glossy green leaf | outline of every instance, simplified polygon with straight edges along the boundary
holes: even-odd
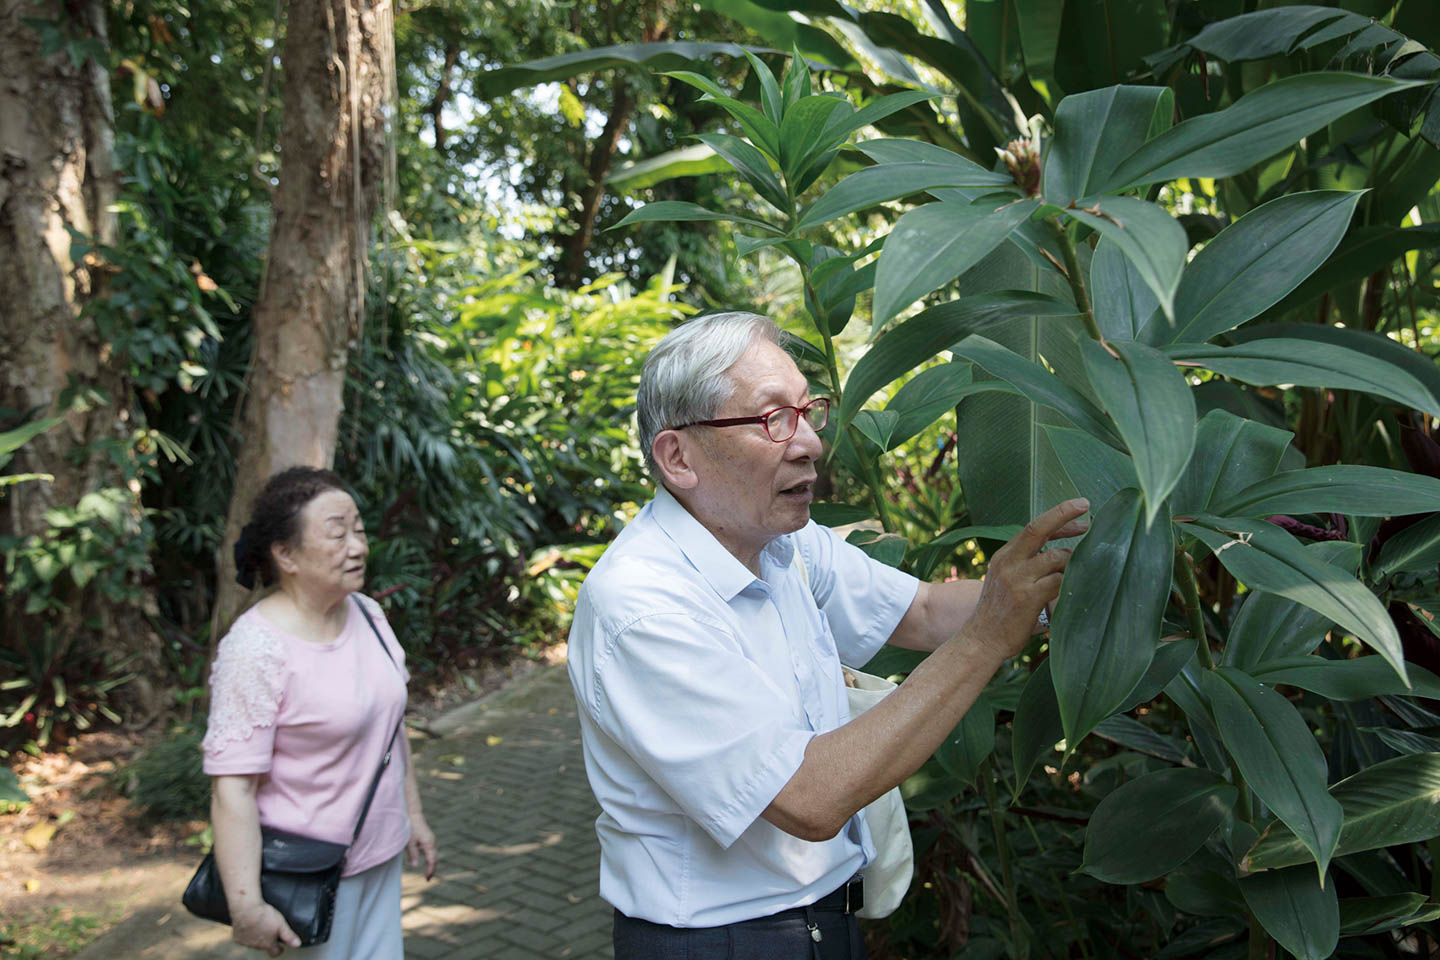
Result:
[[[1237,795],[1236,788],[1209,770],[1181,768],[1155,772],[1126,783],[1107,795],[1094,810],[1086,831],[1082,870],[1110,884],[1140,883],[1165,875],[1189,859],[1214,832],[1232,809]]]
[[[1384,727],[1360,727],[1360,731],[1373,734],[1392,750],[1403,755],[1413,755],[1440,752],[1440,737],[1427,736],[1411,730],[1402,730]]]
[[[1334,465],[1278,473],[1228,497],[1215,506],[1215,512],[1223,515],[1261,517],[1279,514],[1338,513],[1354,516],[1396,516],[1440,511],[1440,479],[1402,471],[1356,465]]]
[[[32,421],[21,426],[4,432],[0,432],[0,456],[11,454],[39,434],[45,432],[64,421],[64,417],[51,417]]]
[[[1298,711],[1284,697],[1233,667],[1222,667],[1202,674],[1202,688],[1212,708],[1221,737],[1247,783],[1314,856],[1321,881],[1340,836],[1342,807],[1327,791],[1327,766],[1323,751]]]
[[[1240,889],[1253,914],[1278,944],[1299,960],[1324,960],[1333,954],[1339,938],[1340,922],[1338,900],[1333,883],[1324,886],[1313,870],[1298,867],[1293,869],[1263,872],[1240,879]]]
[[[1043,431],[1079,494],[1094,504],[1103,504],[1120,489],[1140,486],[1133,461],[1121,451],[1080,430],[1042,424]]]
[[[1342,936],[1361,936],[1374,934],[1424,921],[1411,919],[1426,911],[1427,901],[1423,893],[1406,893],[1387,896],[1348,898],[1339,902],[1340,930]],[[1440,912],[1440,905],[1430,905],[1434,911]]]
[[[1412,695],[1440,699],[1440,678],[1416,664],[1407,664],[1407,673],[1413,688],[1408,688],[1387,662],[1376,656],[1366,656],[1353,659],[1333,660],[1317,656],[1295,656],[1263,662],[1252,668],[1254,678],[1271,686],[1282,684],[1301,688],[1332,700],[1355,701],[1386,695]]]
[[[994,197],[973,202],[947,201],[923,205],[902,215],[889,235],[878,263],[872,319],[876,330],[916,300],[946,284],[984,259],[1039,207],[1036,199],[1013,201],[1006,197]]]
[[[983,387],[974,383],[971,365],[963,363],[945,363],[925,370],[906,383],[886,406],[885,411],[898,415],[888,449],[893,449],[911,439],[942,416],[951,412],[960,400]]]
[[[843,526],[872,519],[873,511],[867,508],[843,503],[817,501],[810,505],[810,515],[818,524],[829,527]]]
[[[855,545],[872,558],[891,567],[899,567],[909,547],[908,541],[901,535],[863,528],[852,531],[846,538],[846,542]]]
[[[1241,344],[1257,340],[1269,340],[1277,337],[1321,343],[1366,355],[1400,369],[1422,384],[1432,397],[1440,398],[1440,366],[1433,359],[1378,332],[1308,323],[1268,323],[1250,325],[1230,333],[1230,339]]]
[[[1264,664],[1306,655],[1318,646],[1331,626],[1329,618],[1291,599],[1261,590],[1252,590],[1241,605],[1231,624],[1223,656],[1223,662],[1251,673],[1259,678]],[[1395,677],[1393,669],[1384,664],[1391,676]]]
[[[1136,752],[1162,759],[1177,765],[1190,765],[1188,751],[1182,742],[1160,733],[1133,718],[1120,713],[1099,722],[1093,730],[1096,736]]]
[[[1055,134],[1049,144],[1043,168],[1043,194],[1048,202],[1062,206],[1092,198],[1100,193],[1118,164],[1141,146],[1147,138],[1168,124],[1173,107],[1173,94],[1168,87],[1118,85],[1065,97],[1057,106],[1054,119]]]
[[[851,134],[867,126],[872,125],[914,104],[937,98],[939,94],[931,91],[921,90],[909,90],[872,99],[861,108],[849,114],[832,114],[830,125],[823,131],[821,139],[830,144],[842,142]]]
[[[1238,62],[1287,55],[1303,45],[1302,40],[1313,37],[1318,28],[1329,26],[1352,32],[1370,23],[1369,18],[1339,9],[1309,5],[1296,5],[1238,15],[1209,24],[1186,43],[1190,46],[1227,61]]]
[[[712,103],[720,107],[739,123],[745,136],[749,138],[753,145],[778,161],[779,153],[779,129],[776,123],[751,105],[722,94],[708,94],[700,98],[703,102]]]
[[[1440,224],[1424,224],[1412,227],[1400,227],[1373,224],[1353,228],[1319,269],[1266,312],[1266,316],[1278,318],[1288,312],[1310,304],[1328,292],[1357,284],[1410,250],[1431,249],[1440,245]]]
[[[1184,636],[1173,639],[1166,639],[1159,643],[1154,658],[1144,676],[1119,709],[1124,713],[1159,696],[1186,666],[1196,660],[1197,644],[1193,638]]]
[[[741,57],[745,51],[744,47],[729,43],[705,43],[687,41],[623,44],[589,49],[480,72],[474,78],[476,100],[489,100],[517,89],[618,67],[642,68],[655,72],[692,69],[716,56]]]
[[[852,111],[850,104],[842,98],[828,95],[806,95],[792,102],[787,87],[785,115],[780,124],[780,166],[786,177],[792,183],[797,182],[812,162],[836,144],[821,139],[823,132],[837,113],[844,115]],[[792,67],[787,73],[787,77],[797,74],[805,78],[808,87],[808,71],[804,69],[796,70],[792,61]]]
[[[1440,752],[1392,758],[1365,769],[1331,787],[1330,794],[1344,812],[1344,823],[1334,855],[1338,857],[1384,847],[1427,840],[1440,834],[1440,818],[1434,813],[1440,805]],[[1309,862],[1313,857],[1285,824],[1277,823],[1266,830],[1245,858],[1244,867],[1249,870],[1272,869]]]
[[[617,166],[605,179],[606,188],[630,194],[679,177],[697,176],[728,171],[732,166],[707,146],[700,144],[680,148],[638,161],[628,161]]]
[[[981,764],[992,754],[995,744],[995,708],[983,691],[961,720],[937,749],[935,757],[942,767],[959,781],[968,785],[973,782]]]
[[[7,768],[0,767],[0,808],[10,805],[20,805],[30,803],[30,798],[20,785],[18,777],[13,771]]]
[[[1303,604],[1329,618],[1379,652],[1402,678],[1406,675],[1403,654],[1396,629],[1383,604],[1369,590],[1342,569],[1319,558],[1280,528],[1264,522],[1202,515],[1193,522],[1179,524],[1185,533],[1201,539],[1235,577],[1252,588],[1278,594]]]
[[[1155,296],[1161,311],[1168,320],[1174,313],[1174,301],[1185,265],[1189,244],[1183,227],[1163,207],[1132,197],[1101,198],[1093,208],[1065,209],[1065,215],[1084,224],[1115,244],[1134,267],[1136,273]]]
[[[1166,0],[1065,0],[1062,28],[1064,39],[1057,52],[1056,77],[1061,90],[1080,91],[1106,84],[1119,83],[1144,71],[1144,57],[1163,46],[1169,38],[1174,14]]]
[[[772,171],[769,162],[755,147],[740,138],[724,134],[708,133],[698,134],[695,138],[711,148],[728,162],[760,196],[778,210],[783,212],[788,211],[789,201],[784,189]]]
[[[912,573],[920,579],[927,579],[937,565],[953,556],[959,545],[973,539],[988,539],[1003,543],[1013,538],[1022,528],[1018,525],[965,525],[945,532],[917,548]]]
[[[1387,95],[1416,84],[1360,75],[1326,72],[1285,77],[1251,91],[1224,110],[1186,120],[1146,143],[1118,166],[1104,192],[1115,192],[1132,187],[1182,177],[1225,177],[1240,173],[1351,111]]]
[[[1145,283],[1137,268],[1114,241],[1102,238],[1096,248],[1090,271],[1092,308],[1103,335],[1110,340],[1135,340],[1160,307],[1157,296]]]
[[[1052,752],[1063,735],[1063,728],[1051,676],[1051,662],[1047,658],[1032,673],[1023,690],[1012,721],[1012,760],[1015,772],[1014,796],[1018,798],[1038,762]]]
[[[797,230],[805,230],[878,204],[941,187],[981,186],[994,185],[995,175],[976,166],[971,170],[955,165],[932,163],[881,164],[863,169],[845,178],[831,188],[802,214],[797,225]]]
[[[1108,442],[1113,441],[1115,434],[1103,412],[1083,396],[1038,364],[1025,358],[976,333],[954,346],[954,353],[977,364],[991,374],[1007,381],[1032,401],[1050,407],[1063,415],[1078,427]]]
[[[756,56],[748,50],[744,53],[751,66],[752,73],[757,79],[761,92],[761,103],[765,116],[776,125],[776,141],[778,154],[778,125],[783,116],[783,95],[778,81],[768,66]]]
[[[1175,360],[1199,366],[1243,382],[1259,386],[1288,385],[1356,390],[1370,393],[1434,415],[1440,415],[1440,400],[1418,380],[1399,367],[1380,359],[1332,344],[1287,338],[1248,341],[1229,347],[1200,344],[1174,344],[1163,351]]]
[[[1159,626],[1168,599],[1173,549],[1172,526],[1164,514],[1153,526],[1145,523],[1139,490],[1122,490],[1094,512],[1089,531],[1074,550],[1056,605],[1050,636],[1052,675],[1069,751],[1074,749],[1099,722],[1115,712],[1143,678],[1155,654]]]
[[[1314,191],[1287,195],[1254,208],[1207,243],[1186,268],[1175,298],[1175,322],[1173,328],[1163,328],[1155,320],[1145,332],[1146,339],[1153,343],[1206,341],[1253,318],[1285,296],[1319,268],[1344,236],[1362,192]]]
[[[841,425],[847,424],[875,392],[951,345],[977,331],[987,331],[1025,317],[1061,317],[1075,315],[1073,306],[1050,297],[1021,291],[1007,291],[948,302],[926,310],[884,333],[854,366],[846,383],[842,401],[837,412]]]
[[[1091,385],[1114,424],[1131,455],[1145,500],[1145,524],[1150,525],[1186,468],[1195,443],[1196,411],[1193,396],[1185,379],[1173,363],[1158,352],[1136,341],[1117,341],[1109,345],[1118,358],[1096,341],[1088,340],[1082,344],[1082,355]]]
[[[1032,76],[1053,84],[1055,60],[1061,37],[1061,28],[1064,0],[1029,0],[1015,5],[1016,25],[1027,72]]]
[[[1291,433],[1217,409],[1207,413],[1197,425],[1194,450],[1187,467],[1172,495],[1172,510],[1177,516],[1212,511],[1213,505],[1238,491],[1268,478],[1276,472],[1293,437]]]
[[[1385,541],[1371,569],[1372,575],[1377,579],[1383,579],[1393,573],[1401,571],[1431,571],[1440,563],[1440,516],[1425,519],[1402,530]]]
[[[756,219],[713,211],[694,203],[678,201],[660,201],[650,203],[633,211],[610,229],[614,229],[642,222],[721,221],[738,223],[777,234],[783,233],[778,227]]]
[[[1166,898],[1181,912],[1195,916],[1230,917],[1243,917],[1246,913],[1246,905],[1239,890],[1234,868],[1217,852],[1203,846],[1191,859],[1167,876],[1164,890]]]

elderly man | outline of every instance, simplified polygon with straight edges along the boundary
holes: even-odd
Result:
[[[1046,605],[1056,597],[1069,551],[1040,549],[1048,540],[1082,533],[1085,500],[1067,502],[1042,515],[993,556],[984,582],[924,583],[875,561],[808,517],[829,400],[810,397],[806,379],[780,345],[784,337],[768,318],[729,312],[693,320],[667,335],[645,360],[637,402],[641,445],[659,492],[614,542],[583,584],[569,641],[569,673],[577,696],[588,777],[600,805],[601,895],[616,908],[614,939],[617,960],[678,957],[816,960],[864,957],[855,917],[857,877],[876,854],[862,809],[919,768],[957,723],[1001,664],[1025,645]],[[885,642],[932,653],[891,696],[855,720],[849,718],[840,664],[864,665]]]

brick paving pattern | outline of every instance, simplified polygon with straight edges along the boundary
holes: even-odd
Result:
[[[599,848],[593,825],[598,809],[585,779],[576,710],[564,665],[541,668],[485,701],[462,709],[439,723],[440,739],[411,741],[426,814],[440,844],[441,864],[434,882],[406,870],[402,899],[406,957],[415,960],[595,960],[614,957],[610,942],[612,910],[598,895]],[[156,900],[85,949],[74,960],[175,960],[197,957],[249,960],[265,955],[233,944],[227,928],[190,917],[177,902],[183,885],[171,864],[168,872],[156,871]]]

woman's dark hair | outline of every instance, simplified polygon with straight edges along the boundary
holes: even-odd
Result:
[[[251,515],[234,547],[234,557],[238,583],[247,589],[253,589],[257,575],[263,585],[268,586],[278,579],[270,547],[276,543],[294,543],[300,534],[299,515],[305,506],[316,497],[330,490],[348,492],[339,476],[329,470],[298,466],[281,471],[270,478],[256,499]]]

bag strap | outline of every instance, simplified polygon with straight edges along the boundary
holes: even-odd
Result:
[[[352,845],[358,840],[380,781],[390,762],[394,743],[403,724],[403,710],[402,715],[397,722],[377,770],[372,780],[350,843]],[[399,671],[399,667],[384,640],[373,619],[360,601],[356,599],[356,605],[376,636],[382,649]]]

